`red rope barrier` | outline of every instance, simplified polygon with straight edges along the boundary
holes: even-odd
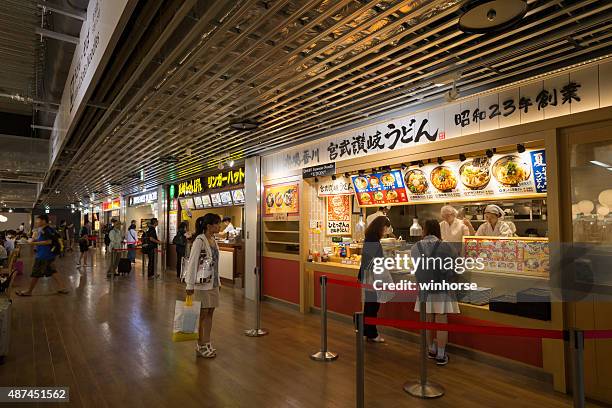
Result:
[[[585,330],[584,333],[584,338],[587,339],[608,339],[612,338],[612,330]]]
[[[420,329],[481,334],[490,335],[498,335],[558,339],[564,339],[564,332],[560,330],[534,329],[525,328],[492,326],[482,326],[459,324],[445,324],[429,322],[411,321],[377,318],[365,317],[365,324],[387,326],[411,330]]]
[[[367,287],[369,285],[362,285],[359,281],[347,280],[337,279],[327,277],[327,283],[330,284],[335,284],[337,285],[350,287],[361,288]]]

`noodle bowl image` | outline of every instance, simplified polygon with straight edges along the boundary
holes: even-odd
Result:
[[[432,183],[439,191],[444,192],[449,192],[456,188],[458,182],[456,177],[450,168],[445,166],[438,166],[432,170],[430,177]]]
[[[497,160],[492,167],[493,174],[498,182],[506,186],[516,186],[529,178],[531,172],[530,168],[526,163],[522,161],[521,157],[517,155],[508,155]]]

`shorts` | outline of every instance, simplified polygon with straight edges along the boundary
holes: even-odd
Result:
[[[201,309],[211,308],[215,308],[219,306],[219,286],[210,290],[194,290],[193,301],[201,301]]]
[[[33,266],[31,277],[35,278],[48,277],[52,275],[57,272],[53,264],[54,260],[36,259]]]

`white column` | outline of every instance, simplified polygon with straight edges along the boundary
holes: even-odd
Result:
[[[256,300],[256,282],[254,270],[257,265],[258,247],[258,231],[260,227],[259,217],[261,185],[261,181],[260,166],[261,158],[258,156],[246,159],[245,166],[245,231],[244,235],[245,255],[245,276],[244,283],[245,289],[244,293],[247,298],[252,300]]]

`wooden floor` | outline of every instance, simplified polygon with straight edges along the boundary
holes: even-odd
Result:
[[[171,329],[175,300],[183,297],[183,288],[175,282],[170,272],[166,282],[144,280],[138,265],[137,273],[110,281],[105,276],[105,257],[98,252],[95,266],[80,274],[71,255],[57,261],[58,270],[71,281],[72,293],[66,296],[54,294],[52,282],[41,282],[32,298],[18,298],[14,301],[10,353],[5,364],[0,367],[0,386],[70,386],[71,406],[98,407],[354,407],[354,334],[350,325],[336,320],[329,321],[330,349],[340,353],[339,361],[325,364],[312,361],[307,357],[319,347],[318,315],[303,315],[286,306],[264,302],[262,312],[263,324],[271,333],[263,338],[248,338],[243,335],[243,329],[253,326],[253,303],[244,300],[239,291],[222,288],[221,305],[214,316],[213,341],[219,355],[215,360],[196,359],[192,343],[172,343]],[[366,360],[366,407],[570,407],[570,397],[553,392],[548,384],[457,356],[445,367],[430,366],[431,379],[445,386],[447,395],[439,399],[424,401],[412,398],[403,392],[402,384],[418,374],[417,351],[414,344],[398,338],[389,338],[386,345],[367,344]],[[14,286],[25,286],[30,278],[19,277]]]

